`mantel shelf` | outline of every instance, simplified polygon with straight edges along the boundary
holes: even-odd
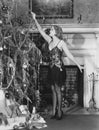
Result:
[[[61,27],[62,27],[64,33],[99,33],[99,24],[97,23],[95,24],[41,24],[42,27],[45,28],[51,27],[53,25],[57,25]]]

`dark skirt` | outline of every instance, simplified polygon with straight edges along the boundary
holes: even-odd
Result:
[[[66,73],[65,66],[64,68],[63,66],[61,71],[60,68],[54,65],[51,69],[50,67],[49,77],[50,75],[50,81],[51,85],[54,85],[55,83],[59,85],[60,87],[65,83],[66,79]]]

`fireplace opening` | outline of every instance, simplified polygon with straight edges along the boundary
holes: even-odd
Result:
[[[64,84],[61,89],[62,93],[62,107],[65,108],[69,108],[76,105],[79,106],[83,107],[83,76],[84,78],[83,73],[85,72],[80,72],[78,67],[74,65],[68,65],[70,66],[65,66],[66,74],[66,79],[64,83]],[[41,108],[45,108],[49,106],[50,105],[52,105],[52,94],[51,87],[49,81],[49,76],[48,74],[49,70],[49,66],[47,65],[42,65],[40,66],[39,77],[39,87],[41,95],[41,102],[40,104]]]
[[[66,79],[64,84],[64,88],[62,94],[63,92],[63,98],[65,101],[66,103],[67,101],[67,107],[73,106],[74,105],[78,105],[82,107],[83,107],[83,71],[82,74],[77,66],[70,65],[72,66],[68,65],[70,66],[65,66],[66,72]],[[63,103],[64,105],[64,100]]]

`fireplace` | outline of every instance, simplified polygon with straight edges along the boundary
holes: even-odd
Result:
[[[82,97],[77,98],[80,100],[80,99],[82,100],[78,102],[84,107],[87,108],[89,107],[89,103],[91,96],[90,88],[88,84],[88,76],[94,72],[94,73],[99,74],[99,59],[98,61],[99,53],[99,38],[97,34],[99,33],[99,25],[97,24],[65,24],[63,25],[59,25],[63,28],[64,36],[64,40],[66,40],[68,48],[69,48],[71,52],[79,63],[80,65],[84,66],[84,68],[83,75],[79,77],[84,77],[81,80],[82,88],[80,89],[81,91],[82,92],[78,95]],[[99,97],[97,93],[99,93],[99,87],[97,87],[95,91],[95,95],[96,105],[98,109],[99,107]],[[63,59],[65,65],[68,66],[75,66],[68,58],[64,56]],[[43,28],[46,28],[50,26],[51,25],[42,25]],[[75,94],[75,97],[77,97],[77,94]],[[72,84],[71,82],[70,84]],[[99,84],[98,82],[97,84]]]

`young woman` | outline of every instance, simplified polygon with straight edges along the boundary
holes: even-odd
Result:
[[[51,84],[53,96],[53,104],[52,115],[51,119],[54,119],[55,118],[59,120],[62,118],[61,100],[61,88],[63,81],[63,75],[62,77],[63,71],[63,64],[61,56],[62,56],[62,52],[64,52],[67,56],[69,58],[77,65],[80,70],[81,71],[82,71],[82,67],[78,64],[68,49],[66,44],[63,40],[62,37],[63,31],[62,33],[62,28],[58,26],[55,25],[51,27],[50,32],[50,34],[49,35],[45,33],[45,32],[41,27],[36,18],[36,14],[32,12],[31,13],[34,20],[38,30],[43,37],[47,42],[49,46],[50,53],[51,59],[51,66],[50,64],[51,72],[50,70],[51,76]],[[56,114],[57,112],[57,116]]]

